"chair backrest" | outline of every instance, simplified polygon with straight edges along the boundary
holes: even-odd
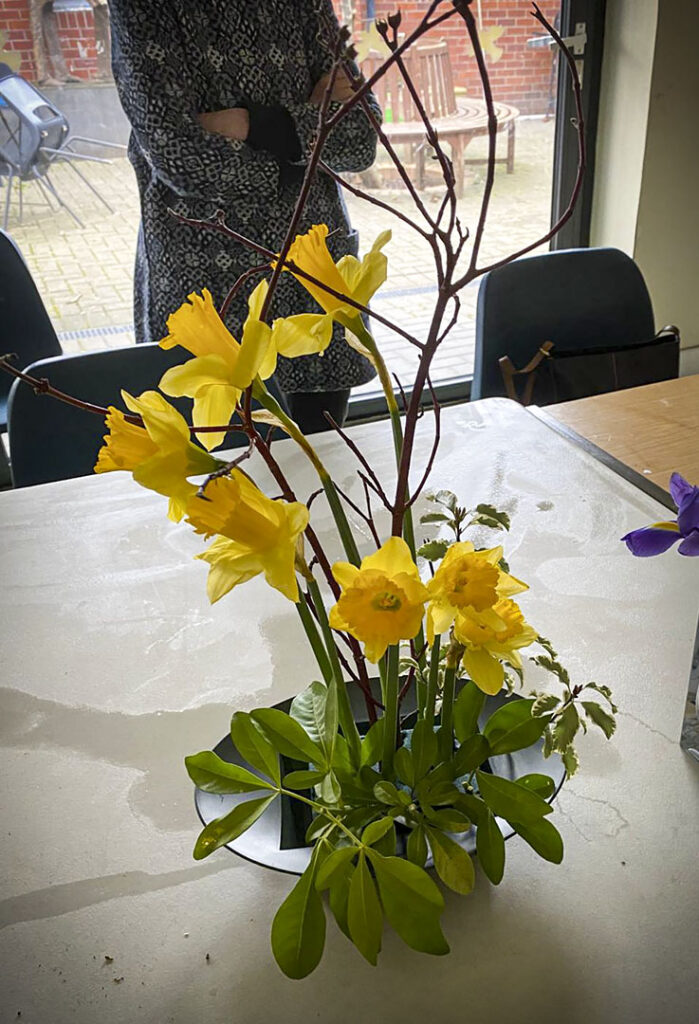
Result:
[[[407,70],[416,87],[418,95],[428,115],[431,120],[454,115],[458,111],[448,46],[444,40],[433,43],[419,45],[407,51],[403,59]],[[385,120],[395,122],[420,121],[420,114],[406,86],[402,74],[394,63],[374,86],[375,95],[384,113]],[[385,56],[372,50],[361,64],[362,75],[368,79],[385,60]]]
[[[8,405],[8,435],[13,484],[16,488],[91,474],[106,431],[104,417],[80,409],[48,396],[35,394],[30,386],[16,380],[11,389]],[[170,350],[162,350],[156,342],[41,360],[28,367],[26,372],[39,379],[44,378],[60,391],[89,403],[125,409],[120,394],[122,389],[134,395],[156,388],[165,371],[190,357],[179,345]],[[223,448],[241,447],[247,444],[246,436],[236,431],[227,435]],[[190,423],[192,402],[188,399],[168,399]],[[267,384],[279,402],[284,402],[272,380]]]
[[[69,124],[64,115],[34,86],[19,75],[13,74],[0,78],[0,157],[22,175],[28,174],[36,162],[42,147],[59,149],[69,135]]]
[[[471,399],[506,395],[498,360],[507,354],[518,368],[529,362],[543,342],[551,340],[558,351],[633,345],[651,339],[655,331],[651,300],[640,270],[625,253],[611,247],[557,251],[521,259],[491,271],[481,281],[477,305],[474,374],[471,391]]]
[[[61,354],[62,349],[37,289],[19,250],[9,235],[0,230],[0,354],[16,353],[15,366],[21,370],[34,361]],[[13,378],[8,373],[0,372],[0,429],[4,429],[6,421],[6,404]]]

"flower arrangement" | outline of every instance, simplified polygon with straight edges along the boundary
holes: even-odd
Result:
[[[459,314],[459,290],[490,268],[477,264],[494,176],[496,120],[486,68],[469,0],[433,0],[416,29],[399,41],[399,14],[378,26],[391,54],[368,83],[357,77],[346,33],[329,31],[333,65],[299,199],[282,251],[273,254],[228,228],[221,217],[200,227],[229,234],[261,255],[263,277],[251,291],[240,341],[230,334],[208,291],[194,295],[170,317],[162,348],[180,346],[191,357],[164,373],[157,391],[122,396],[127,411],[105,409],[108,430],[95,470],[130,472],[136,482],[167,497],[169,519],[185,523],[210,544],[197,556],[208,565],[208,597],[213,603],[258,575],[294,605],[317,663],[318,677],[295,697],[288,712],[267,706],[233,714],[230,738],[248,767],[228,762],[209,749],[186,757],[187,772],[197,787],[213,794],[249,794],[228,813],[206,825],[195,843],[194,858],[205,858],[250,829],[274,801],[284,798],[310,809],[309,864],[274,917],[271,947],[281,970],[292,979],[309,975],[322,957],[326,925],[324,893],[334,920],[368,962],[376,965],[385,919],[411,948],[438,956],[450,950],[440,925],[445,888],[468,895],[476,881],[469,840],[491,884],[502,880],[506,854],[501,819],[546,861],[561,862],[563,842],[550,818],[556,779],[540,772],[507,779],[490,771],[489,759],[537,746],[570,776],[579,764],[573,740],[590,722],[612,736],[616,709],[605,684],[573,684],[552,645],[526,619],[516,599],[529,588],[509,569],[501,544],[478,548],[468,536],[474,527],[507,532],[509,516],[489,504],[465,505],[452,491],[426,492],[440,433],[440,409],[429,379],[432,358]],[[439,281],[434,316],[425,341],[391,324],[418,355],[415,385],[400,409],[388,368],[368,325],[370,299],[386,279],[388,231],[380,235],[361,261],[349,255],[334,263],[323,224],[299,234],[298,224],[314,173],[336,174],[322,162],[323,145],[333,127],[355,104],[362,104],[415,202],[416,220],[393,210],[430,244]],[[482,206],[464,270],[462,259],[470,234],[459,221],[451,162],[425,114],[425,130],[445,179],[445,198],[436,214],[426,209],[367,100],[370,87],[395,62],[421,111],[422,107],[401,55],[425,32],[452,17],[460,18],[472,44],[489,115],[489,158]],[[391,495],[347,432],[331,423],[357,463],[366,509],[338,488],[313,446],[267,387],[278,358],[323,353],[335,322],[344,326],[348,342],[373,362],[385,394],[396,461],[395,489]],[[311,462],[332,515],[345,558],[332,563],[313,528],[309,503],[298,500],[270,438],[281,429]],[[269,321],[270,302],[281,273],[293,273],[316,301],[319,311]],[[435,434],[432,453],[417,485],[411,478],[413,447],[423,392],[432,394]],[[547,240],[571,214],[584,169],[584,139],[578,75],[561,39],[535,6],[534,17],[550,32],[568,61],[578,102],[579,173],[568,211],[547,235],[497,264],[513,259]],[[253,453],[264,461],[282,497],[265,496],[243,466]],[[549,673],[555,690],[515,695],[524,680],[525,659]],[[354,84],[354,96],[339,107],[330,103],[333,79],[342,66]],[[211,453],[233,432],[243,434],[248,446],[229,460]],[[421,494],[430,507],[418,521],[438,534],[418,545],[413,514]],[[373,551],[361,550],[348,516],[350,507],[373,537]],[[192,399],[191,425],[163,396]],[[353,712],[350,689],[362,695],[365,722]],[[352,190],[385,210],[389,205],[352,185]],[[52,387],[13,371],[45,392]],[[250,271],[232,287],[247,286]]]

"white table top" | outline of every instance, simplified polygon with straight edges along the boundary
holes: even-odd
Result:
[[[528,620],[553,640],[575,681],[608,682],[621,709],[617,736],[609,744],[597,730],[579,742],[583,768],[558,797],[553,817],[567,848],[561,867],[542,862],[518,837],[508,841],[505,881],[494,889],[481,874],[472,897],[448,896],[443,922],[452,956],[434,959],[411,951],[387,931],[378,969],[370,968],[329,919],[326,951],[320,967],[304,982],[290,982],[278,971],[269,947],[270,920],[294,881],[220,851],[200,864],[190,858],[199,825],[182,757],[213,745],[227,730],[231,711],[273,702],[298,691],[311,677],[311,661],[293,607],[257,579],[210,608],[205,597],[206,565],[191,558],[203,546],[188,528],[165,519],[165,499],[137,487],[126,474],[93,477],[0,494],[2,665],[5,689],[1,697],[3,901],[0,905],[0,1020],[31,1024],[224,1024],[395,1022],[626,1024],[695,1022],[699,993],[699,767],[678,746],[699,602],[699,564],[672,552],[655,559],[634,559],[619,540],[624,531],[668,516],[661,506],[512,403],[496,399],[443,410],[443,440],[431,483],[456,490],[470,504],[492,500],[514,514],[506,551],[513,571],[532,585],[522,601]],[[384,422],[352,431],[385,479],[392,473],[389,428]],[[343,487],[353,487],[353,459],[336,438],[326,434],[317,445]],[[316,487],[310,471],[288,442],[282,442],[286,467],[302,500]],[[431,416],[422,419],[417,453],[426,459],[432,439]],[[313,522],[323,536],[330,516],[319,498],[313,505]]]

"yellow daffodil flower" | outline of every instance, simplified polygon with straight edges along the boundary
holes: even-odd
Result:
[[[479,612],[471,610],[457,615],[454,625],[454,637],[466,647],[463,657],[463,666],[475,684],[486,694],[494,695],[501,689],[504,679],[503,660],[515,668],[521,668],[522,663],[518,650],[529,645],[537,639],[537,631],[526,622],[517,604],[509,599],[501,599],[492,608]]]
[[[166,350],[180,344],[196,357],[166,371],[160,382],[160,390],[173,397],[189,397],[193,399],[193,426],[227,425],[243,391],[252,383],[266,355],[269,339],[265,330],[257,329],[268,326],[253,320],[243,339],[242,345],[232,336],[219,316],[209,291],[204,289],[202,295],[192,293],[180,308],[168,318],[167,324],[169,333],[159,344]],[[226,435],[222,432],[201,434],[201,442],[209,451],[222,443]]]
[[[105,444],[99,451],[95,472],[102,473],[117,470],[131,471],[136,482],[169,498],[169,518],[177,522],[183,517],[187,504],[198,488],[189,482],[188,477],[210,474],[220,465],[219,461],[191,442],[189,427],[183,417],[157,392],[149,391],[136,398],[122,390],[122,397],[129,411],[142,415],[143,427],[128,422],[122,412],[111,406],[105,421],[110,433],[104,436]]]
[[[433,642],[435,634],[442,634],[450,627],[459,613],[469,610],[480,612],[492,607],[500,598],[508,597],[528,589],[526,584],[505,572],[498,565],[504,554],[501,546],[486,550],[476,551],[472,542],[457,542],[449,548],[434,576],[427,585],[430,599],[427,622],[429,643]]]
[[[268,283],[265,279],[256,286],[249,299],[249,313],[243,329],[243,348],[254,334],[254,343],[262,349],[265,353],[258,369],[259,376],[265,381],[275,372],[279,355],[290,358],[324,352],[331,340],[333,324],[332,317],[326,314],[300,314],[275,319],[271,327],[259,319],[263,303],[268,291]]]
[[[327,247],[328,226],[324,224],[312,226],[309,231],[296,237],[289,251],[288,258],[300,269],[337,291],[365,305],[385,281],[387,274],[387,258],[381,250],[391,238],[391,231],[380,232],[371,249],[361,261],[351,255],[343,256],[336,265]],[[299,275],[295,275],[300,282],[326,312],[337,319],[355,319],[359,314],[357,309]]]
[[[388,647],[402,639],[411,639],[418,633],[422,620],[427,593],[407,545],[401,538],[391,537],[378,551],[362,560],[360,569],[346,562],[334,563],[332,572],[342,589],[342,594],[330,612],[329,621],[332,628],[347,632],[364,644],[366,657],[373,663],[378,662]]]
[[[234,469],[230,476],[214,479],[206,488],[205,497],[194,497],[188,507],[188,522],[198,534],[218,537],[207,551],[197,556],[211,565],[206,589],[210,600],[213,604],[236,586],[263,572],[269,584],[295,603],[299,598],[295,569],[297,540],[308,524],[309,512],[302,503],[268,499],[240,470]]]

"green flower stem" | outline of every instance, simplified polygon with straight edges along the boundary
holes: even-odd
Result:
[[[333,679],[333,673],[328,656],[322,640],[318,633],[315,622],[303,597],[296,605],[298,613],[324,679],[325,683],[329,687]]]
[[[345,833],[352,841],[356,845],[360,847],[364,845],[344,824],[341,820],[334,815],[323,805],[294,791],[280,787],[279,793],[300,801],[312,807],[320,815],[326,818]]]
[[[308,584],[310,593],[319,619],[321,630],[329,658],[332,675],[335,681],[337,689],[339,722],[350,750],[351,758],[354,763],[359,764],[361,740],[350,704],[347,686],[343,677],[332,630],[330,626],[320,589],[316,581],[312,580]]]
[[[441,640],[441,636],[437,635],[434,640],[431,651],[430,658],[430,664],[428,686],[424,712],[424,718],[429,722],[433,722],[435,714],[439,669],[439,660]]]
[[[314,449],[298,426],[284,411],[279,404],[260,381],[256,380],[253,386],[253,394],[260,404],[278,420],[282,427],[304,452],[318,474],[341,539],[347,557],[352,564],[360,566],[361,558],[340,498],[330,475]]]
[[[444,677],[441,716],[441,722],[438,735],[439,754],[441,761],[448,761],[453,755],[453,711],[455,687],[456,665],[450,665],[448,659]]]
[[[389,647],[385,660],[384,671],[382,675],[382,697],[384,705],[384,734],[383,743],[382,774],[385,779],[393,779],[393,761],[396,745],[398,728],[399,660],[400,645],[396,644]]]

